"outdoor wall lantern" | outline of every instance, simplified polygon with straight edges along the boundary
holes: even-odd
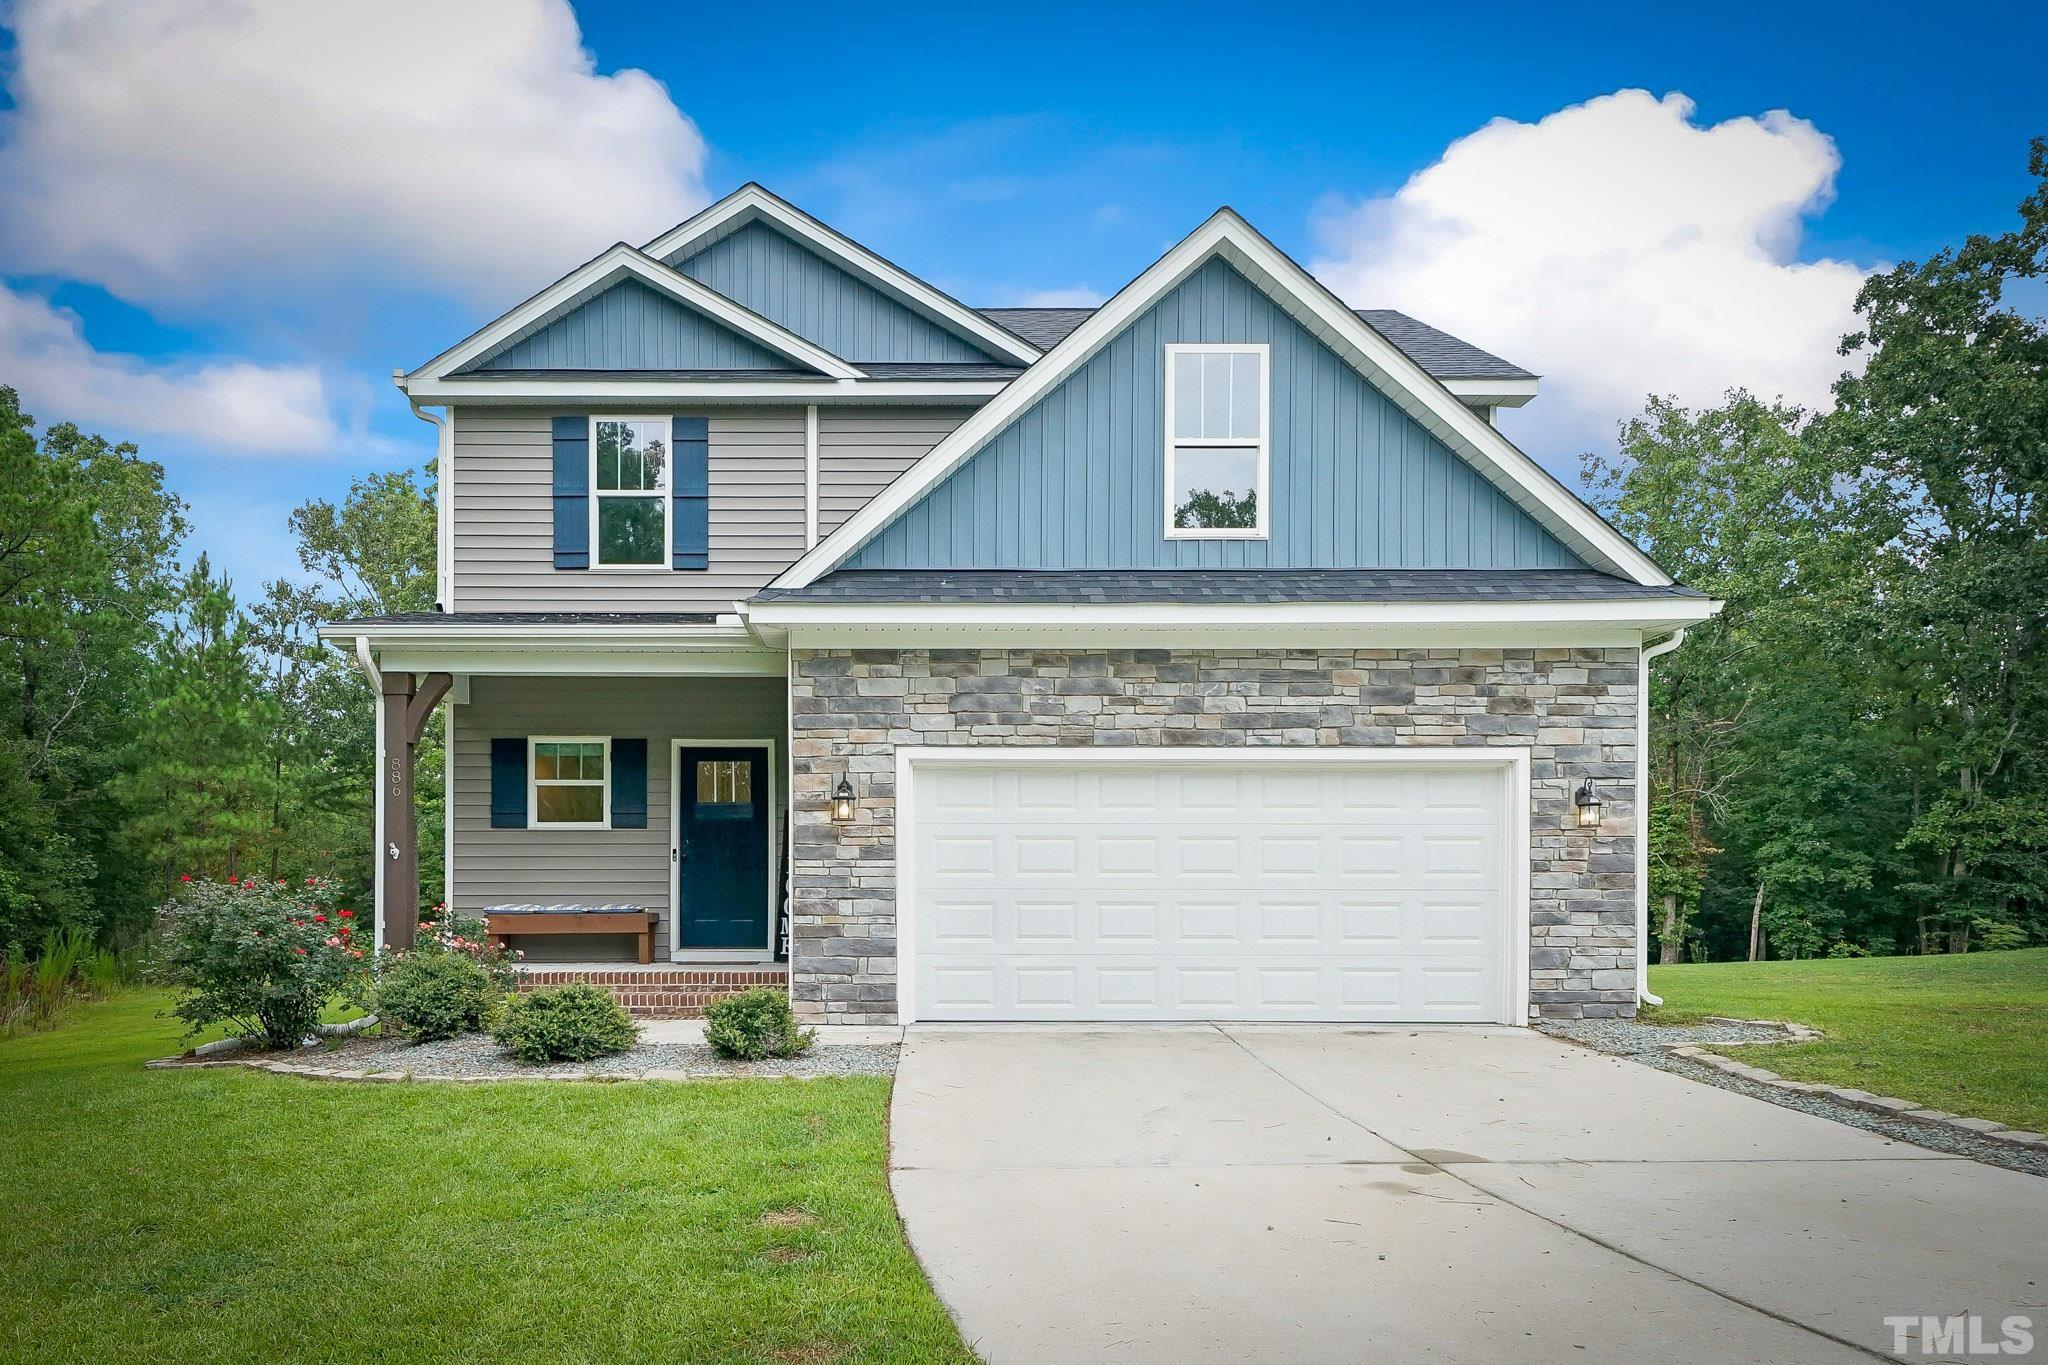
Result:
[[[854,818],[857,804],[854,791],[846,777],[842,776],[832,794],[832,821],[839,823],[851,822]]]
[[[1574,797],[1578,827],[1588,829],[1599,827],[1602,805],[1590,778],[1584,780]]]

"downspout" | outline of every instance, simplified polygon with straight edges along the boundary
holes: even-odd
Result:
[[[381,846],[385,827],[385,784],[383,770],[386,748],[386,729],[381,670],[376,666],[367,636],[357,635],[355,639],[355,659],[372,686],[375,736],[373,755],[374,807],[373,822],[373,950],[381,950],[384,944],[384,885],[386,860]]]
[[[415,417],[436,427],[436,609],[445,612],[453,611],[452,572],[452,456],[451,425],[446,416],[429,412],[408,396],[408,402]],[[452,409],[443,412],[452,415]]]
[[[1661,643],[1639,650],[1638,712],[1637,725],[1635,876],[1637,972],[1638,1003],[1655,1006],[1663,1003],[1662,999],[1647,990],[1649,926],[1649,824],[1652,788],[1649,758],[1649,695],[1650,661],[1679,647],[1686,637],[1686,629],[1681,627]]]

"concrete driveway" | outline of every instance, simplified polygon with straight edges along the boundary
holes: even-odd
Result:
[[[1934,1358],[1895,1349],[1887,1315],[1984,1314],[1983,1338],[1997,1343],[2005,1316],[2027,1315],[2048,1354],[2048,1181],[1903,1144],[1516,1029],[1304,1026],[930,1027],[909,1030],[893,1096],[892,1186],[913,1246],[968,1341],[990,1361],[1356,1360],[1814,1362]]]

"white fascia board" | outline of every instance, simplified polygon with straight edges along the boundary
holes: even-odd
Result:
[[[1670,577],[1459,398],[1347,308],[1310,275],[1227,208],[1223,208],[1118,293],[1002,392],[774,581],[777,587],[806,587],[848,557],[1125,329],[1135,318],[1213,256],[1221,254],[1433,433],[1469,458],[1476,470],[1594,565],[1647,585],[1669,585]]]
[[[692,309],[782,355],[817,372],[836,379],[860,379],[862,372],[838,357],[624,243],[619,243],[400,380],[400,387],[417,398],[413,385],[424,380],[437,380],[547,324],[630,274]]]
[[[1540,380],[1534,377],[1525,379],[1483,378],[1447,378],[1440,381],[1448,391],[1465,403],[1478,403],[1495,407],[1517,407],[1525,405],[1539,395]]]
[[[816,219],[757,184],[748,184],[644,245],[644,254],[661,261],[699,242],[713,242],[755,218],[762,218],[940,326],[966,333],[998,353],[1028,367],[1042,352],[948,295]]]
[[[860,403],[979,404],[1003,390],[1010,381],[882,380],[793,377],[789,380],[669,380],[604,378],[512,379],[459,376],[439,379],[401,378],[400,386],[413,401],[425,404],[459,402],[509,406],[602,402],[637,403],[744,403],[819,404]]]
[[[491,647],[487,645],[403,642],[387,644],[380,653],[385,669],[417,673],[448,672],[465,676],[658,677],[784,677],[787,671],[787,652],[755,645],[747,650],[561,647],[551,649]]]
[[[1696,623],[1717,614],[1723,603],[1707,598],[1673,598],[1514,602],[1205,602],[1084,603],[956,602],[916,603],[752,601],[745,604],[747,621],[756,628],[941,626],[948,627],[1029,627],[1081,626],[1122,631],[1149,629],[1334,626],[1363,627],[1615,626],[1637,631]]]

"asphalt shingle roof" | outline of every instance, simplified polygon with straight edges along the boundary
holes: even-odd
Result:
[[[1283,602],[1469,602],[1586,601],[1703,597],[1701,593],[1681,586],[1647,586],[1589,569],[1488,570],[1413,569],[1101,570],[1052,572],[1017,570],[839,570],[802,589],[763,589],[754,600],[822,602],[996,602],[1102,604],[1165,602],[1268,603]]]
[[[1438,379],[1467,378],[1527,379],[1535,377],[1531,372],[1396,310],[1365,309],[1355,311],[1358,316]],[[987,308],[978,311],[1040,349],[1050,348],[1082,324],[1095,310],[1091,308],[1064,307],[1060,308]]]

